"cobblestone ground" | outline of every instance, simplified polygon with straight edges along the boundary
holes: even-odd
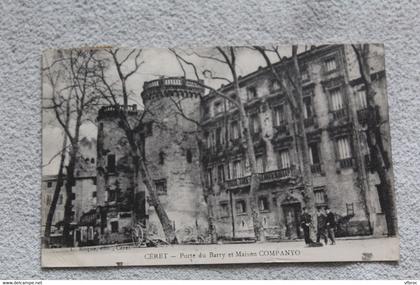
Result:
[[[93,266],[119,266],[177,264],[235,263],[282,262],[321,262],[399,260],[399,238],[363,238],[343,239],[337,239],[336,245],[329,245],[321,247],[308,247],[301,241],[257,243],[245,244],[199,245],[183,245],[167,246],[156,248],[138,248],[126,245],[95,247],[55,249],[42,249],[42,267],[70,267]]]

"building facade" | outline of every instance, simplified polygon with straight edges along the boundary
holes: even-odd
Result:
[[[386,227],[380,201],[381,191],[377,174],[369,171],[369,155],[364,134],[366,126],[366,94],[360,79],[357,62],[351,46],[336,45],[314,48],[298,56],[302,71],[305,131],[307,135],[316,208],[329,206],[336,215],[339,222],[337,234],[343,236],[356,235],[386,235]],[[267,237],[274,239],[296,239],[302,236],[299,226],[301,210],[304,206],[302,188],[302,157],[296,147],[296,134],[292,115],[284,91],[280,89],[271,72],[266,68],[262,68],[239,79],[241,100],[245,103],[257,158],[257,167],[260,174],[261,186],[258,192],[258,205]],[[216,200],[217,231],[219,236],[227,239],[253,238],[253,228],[249,205],[249,193],[250,174],[239,119],[239,114],[234,105],[216,95],[211,95],[204,97],[202,123],[206,129],[207,147],[205,155],[208,185],[214,189]],[[372,46],[371,71],[376,92],[375,101],[382,120],[388,122],[388,111],[382,46]],[[280,72],[290,68],[291,60],[286,58],[274,66]],[[235,96],[232,85],[227,85],[218,90],[228,96]],[[383,130],[389,138],[389,126]],[[386,150],[390,153],[390,145],[385,145]]]

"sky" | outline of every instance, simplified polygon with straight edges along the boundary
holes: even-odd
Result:
[[[141,109],[142,103],[140,95],[142,91],[144,82],[156,79],[160,77],[183,76],[184,74],[177,59],[172,52],[168,49],[147,48],[142,50],[139,60],[142,64],[135,74],[130,77],[127,82],[127,86],[131,95],[130,100],[130,104],[137,104]],[[59,161],[59,157],[55,154],[59,153],[63,142],[64,134],[63,130],[57,121],[53,112],[49,109],[43,108],[42,136],[42,145],[43,175],[54,175],[58,173]],[[215,48],[195,48],[181,49],[177,48],[176,52],[195,65],[206,84],[214,88],[218,88],[227,81],[206,78],[202,75],[202,71],[207,70],[211,70],[213,76],[231,78],[230,71],[226,65],[215,61],[197,56],[212,56],[220,58],[220,55]],[[259,53],[249,48],[242,47],[237,49],[237,67],[238,75],[243,76],[257,70],[259,66],[266,66],[265,61]],[[46,107],[50,104],[53,92],[51,86],[45,76],[47,71],[44,68],[42,79],[42,88],[43,106]],[[94,119],[83,124],[81,128],[81,138],[86,137],[90,139],[97,137],[97,128]],[[58,50],[47,50],[43,55],[43,67],[50,66],[58,54]],[[110,67],[107,72],[106,76],[108,81],[112,83],[119,84],[115,67]],[[123,72],[127,72],[134,67],[134,63],[135,53],[123,65]],[[291,46],[281,46],[279,50],[282,57],[291,55]],[[124,58],[134,49],[123,48],[118,52],[120,60]],[[185,66],[188,79],[196,79],[192,67]],[[277,61],[278,56],[273,53],[269,55],[273,62]],[[64,86],[69,83],[63,79],[57,85]],[[300,51],[305,49],[301,46]]]

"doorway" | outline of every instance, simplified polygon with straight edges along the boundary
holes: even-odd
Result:
[[[301,237],[300,224],[300,217],[301,207],[300,203],[293,203],[291,204],[284,204],[282,205],[284,216],[286,231],[285,235],[287,239],[295,240],[296,239],[300,239]]]

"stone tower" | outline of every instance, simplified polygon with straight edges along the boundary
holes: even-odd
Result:
[[[130,241],[130,237],[126,233],[135,220],[144,220],[145,216],[145,193],[141,191],[135,194],[135,170],[129,144],[124,131],[120,126],[120,117],[119,115],[122,110],[122,106],[107,106],[100,109],[98,115],[97,164],[97,218],[101,237],[107,238],[101,242],[108,243]],[[129,120],[137,120],[141,115],[141,111],[137,109],[136,105],[128,106],[128,116]]]
[[[173,224],[179,242],[185,242],[197,240],[198,236],[207,230],[207,207],[204,201],[203,190],[200,178],[200,163],[196,135],[199,130],[197,125],[192,121],[200,122],[200,99],[204,94],[204,89],[197,82],[180,77],[178,78],[164,78],[144,83],[142,95],[145,111],[145,122],[147,131],[145,138],[145,151],[148,167],[159,195],[160,200]],[[149,235],[164,237],[159,220],[153,207],[148,206]]]

